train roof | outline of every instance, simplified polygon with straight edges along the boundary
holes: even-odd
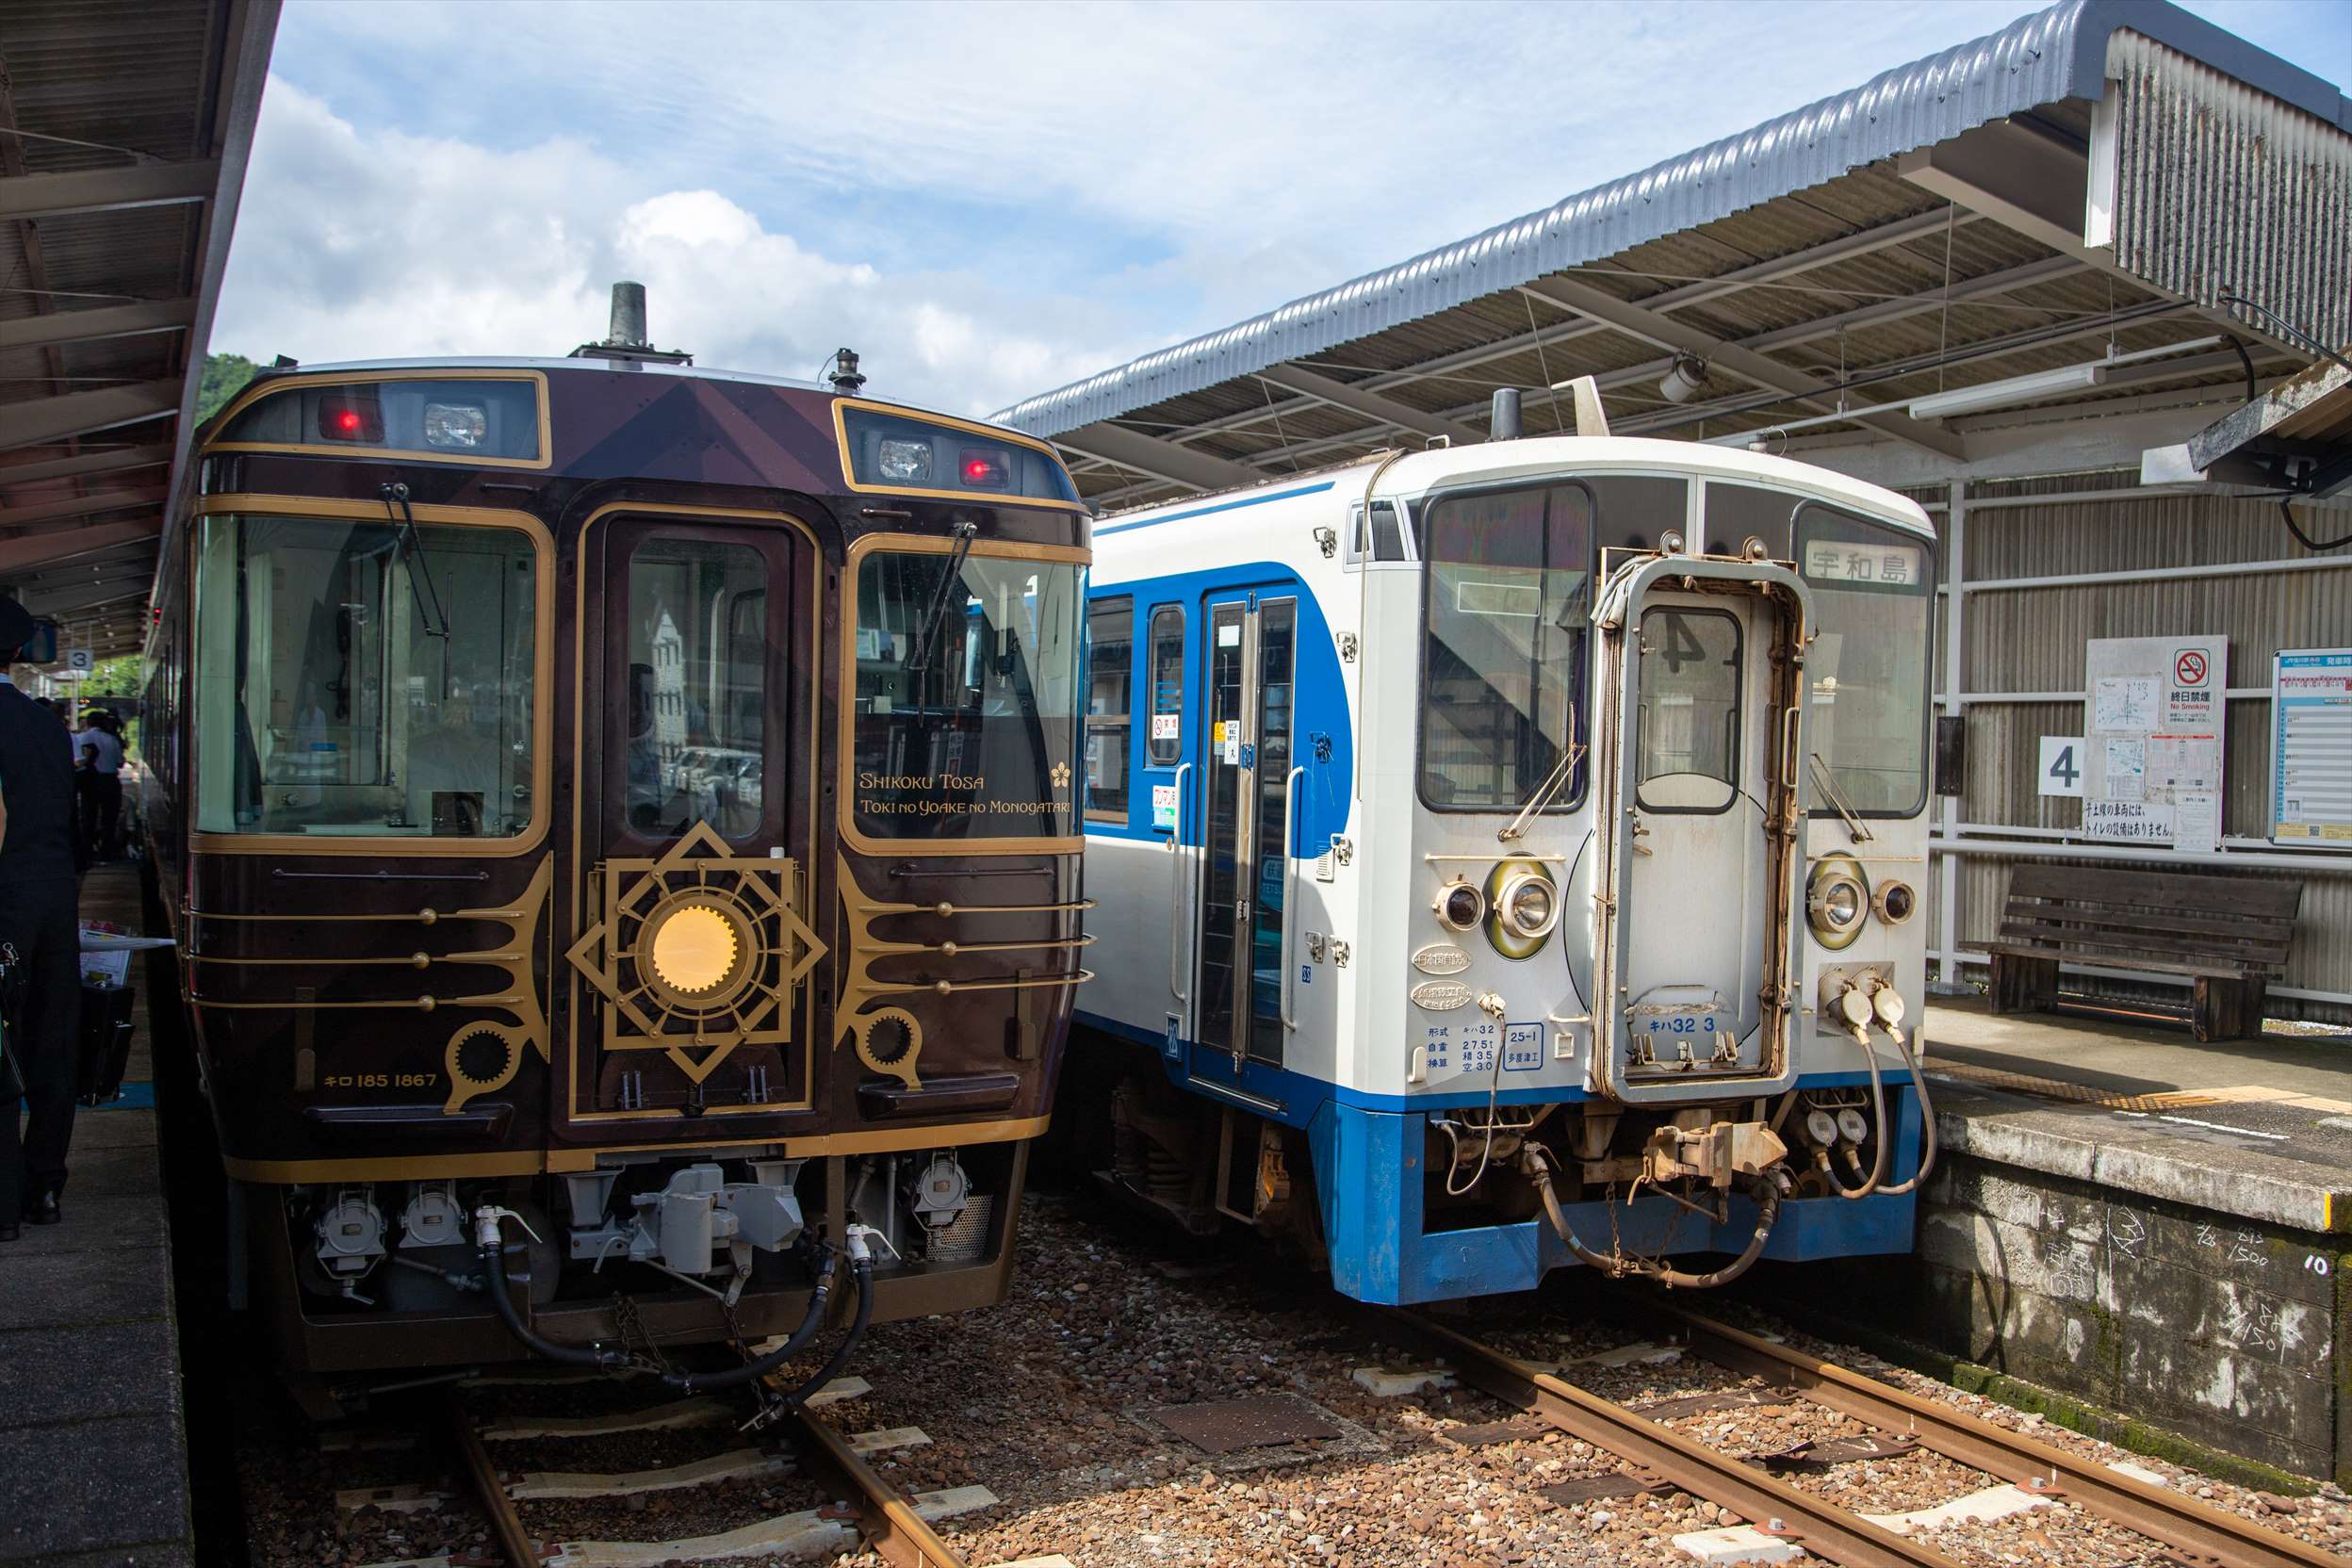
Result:
[[[1348,474],[1365,473],[1385,463],[1377,479],[1377,496],[1410,499],[1449,482],[1568,473],[1671,471],[1804,492],[1862,511],[1932,540],[1936,530],[1921,506],[1898,493],[1818,466],[1768,454],[1690,442],[1639,437],[1541,435],[1372,457],[1288,475],[1256,485],[1206,494],[1104,515],[1105,532],[1144,522],[1171,520],[1190,514],[1225,511],[1234,499],[1333,487]]]
[[[414,371],[424,373],[446,370],[520,370],[548,372],[603,371],[761,385],[835,397],[851,396],[829,384],[809,380],[662,362],[595,357],[449,356],[311,363],[261,367],[253,378],[254,384],[282,377]],[[1004,430],[1015,434],[1022,433],[988,417],[942,409],[899,398],[861,391],[855,394],[861,400]]]

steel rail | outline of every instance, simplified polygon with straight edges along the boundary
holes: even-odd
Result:
[[[1771,1476],[1738,1458],[1692,1441],[1659,1423],[1414,1314],[1395,1311],[1383,1319],[1451,1361],[1470,1384],[1693,1494],[1732,1508],[1774,1534],[1850,1568],[1957,1568],[1953,1559]]]
[[[903,1493],[883,1478],[828,1425],[804,1409],[797,1409],[791,1416],[801,1441],[799,1446],[816,1478],[841,1490],[856,1511],[868,1546],[895,1568],[966,1568],[962,1558],[934,1531]]]
[[[452,1397],[449,1402],[449,1413],[466,1477],[490,1523],[493,1539],[508,1568],[538,1568],[547,1554],[528,1534],[513,1498],[507,1493],[468,1413],[460,1401]]]
[[[2167,1546],[2230,1568],[2343,1568],[2343,1559],[2164,1486],[2144,1482],[1945,1404],[1665,1302],[1650,1301],[1642,1310],[1681,1325],[1692,1351],[1729,1369],[1796,1388],[1805,1397],[1886,1431],[1913,1438],[1927,1448],[2012,1483],[2035,1482],[2038,1493],[2058,1497]]]

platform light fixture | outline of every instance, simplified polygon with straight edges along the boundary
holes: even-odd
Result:
[[[2107,362],[2092,362],[2014,377],[1914,400],[1908,405],[1908,416],[1915,420],[1954,416],[2103,384],[2111,372]]]

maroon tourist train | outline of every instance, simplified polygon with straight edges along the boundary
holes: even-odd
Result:
[[[267,369],[203,430],[165,547],[148,655],[149,833],[204,1084],[243,1229],[246,1288],[278,1318],[288,1372],[323,1384],[354,1370],[544,1355],[614,1366],[694,1341],[814,1343],[826,1324],[962,1310],[1004,1296],[1028,1141],[1042,1131],[1083,953],[1075,743],[1089,518],[1050,447],[1012,432],[868,399],[846,350],[825,385],[706,370],[645,343],[642,290],[620,287],[612,337],[566,357],[362,364]]]

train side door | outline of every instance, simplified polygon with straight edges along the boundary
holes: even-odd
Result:
[[[567,1120],[577,1123],[685,1115],[725,1119],[796,1108],[809,1096],[806,974],[818,950],[809,922],[808,831],[814,807],[813,649],[804,535],[778,523],[665,516],[654,508],[591,520],[582,550],[578,840],[570,894],[573,923],[558,942],[567,1017],[557,1049],[569,1051]]]
[[[1785,1038],[1792,998],[1797,761],[1803,743],[1795,647],[1804,612],[1802,592],[1782,567],[1739,564],[1736,579],[1708,580],[1709,562],[1669,560],[1629,568],[1602,612],[1605,718],[1602,794],[1605,872],[1615,901],[1605,908],[1603,956],[1614,1003],[1597,1021],[1598,1068],[1610,1092],[1635,1103],[1722,1097],[1725,1079],[1764,1093],[1790,1075]]]
[[[1195,763],[1203,781],[1196,983],[1198,1042],[1232,1054],[1280,1066],[1285,1054],[1281,976],[1291,856],[1296,597],[1249,594],[1210,597],[1204,618],[1205,700]]]

